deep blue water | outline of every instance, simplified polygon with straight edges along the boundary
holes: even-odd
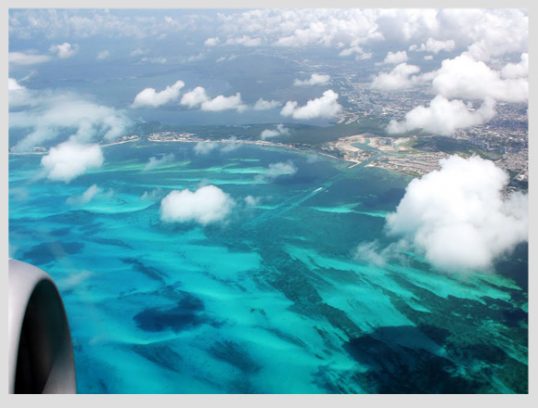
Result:
[[[429,267],[418,254],[408,253],[406,263],[390,263],[380,268],[354,259],[356,245],[373,240],[389,243],[383,231],[385,214],[395,209],[410,178],[373,168],[347,168],[345,163],[306,154],[244,145],[232,152],[216,151],[207,156],[195,156],[192,144],[139,144],[116,145],[105,149],[105,166],[65,184],[38,179],[40,156],[10,156],[10,252],[12,257],[38,265],[55,278],[64,299],[73,336],[79,393],[512,393],[527,392],[527,248],[521,245],[514,254],[498,263],[498,272],[446,275]],[[233,197],[237,204],[227,222],[203,227],[195,224],[169,225],[159,219],[159,201],[172,189],[195,189],[201,184],[214,184]],[[298,174],[269,181],[259,177],[270,163],[290,160],[297,166]],[[176,161],[146,172],[142,169],[151,156],[173,152]],[[69,204],[69,197],[78,196],[94,183],[103,190],[86,204]],[[260,198],[254,209],[243,203],[247,195]]]

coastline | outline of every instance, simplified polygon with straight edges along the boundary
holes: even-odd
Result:
[[[103,148],[142,141],[150,143],[217,143],[227,145],[247,145],[286,150],[307,155],[319,155],[332,160],[336,160],[347,168],[351,169],[358,166],[380,168],[394,173],[412,176],[421,176],[439,167],[438,160],[447,156],[443,153],[438,153],[423,152],[412,149],[409,145],[413,138],[399,138],[384,137],[366,134],[361,134],[344,137],[315,146],[307,145],[301,145],[263,140],[237,139],[233,138],[225,139],[205,139],[189,133],[162,132],[164,133],[154,133],[144,138],[137,135],[124,136],[117,141],[98,145]],[[48,154],[48,150],[38,147],[39,151],[25,152],[9,152],[9,155],[17,156],[34,155],[40,156]]]

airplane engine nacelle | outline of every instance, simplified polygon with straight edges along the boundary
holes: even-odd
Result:
[[[74,360],[69,326],[61,297],[52,279],[40,269],[20,261],[9,260],[8,335],[9,393],[76,393],[76,388]]]

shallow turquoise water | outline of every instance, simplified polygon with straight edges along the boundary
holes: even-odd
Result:
[[[73,334],[79,393],[256,393],[527,392],[527,249],[525,245],[497,265],[498,273],[479,273],[462,276],[443,274],[430,268],[418,254],[408,254],[405,262],[378,267],[355,260],[352,254],[359,243],[375,240],[388,243],[383,231],[385,214],[395,209],[410,178],[375,169],[346,168],[346,164],[319,157],[317,161],[296,152],[247,146],[231,152],[214,152],[207,156],[195,156],[190,143],[116,145],[105,149],[106,165],[67,184],[37,180],[40,156],[10,156],[10,252],[13,257],[38,265],[53,276],[62,292]],[[216,184],[237,201],[231,217],[223,224],[207,227],[163,224],[159,218],[159,200],[172,189],[197,188],[202,183]],[[268,180],[259,177],[270,163],[292,160],[299,171],[291,177]],[[150,155],[174,152],[175,162],[143,172]],[[78,196],[94,183],[103,191],[86,204],[68,204],[69,197]],[[247,194],[261,199],[254,209],[242,203]]]

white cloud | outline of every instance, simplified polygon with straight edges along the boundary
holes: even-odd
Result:
[[[326,90],[320,98],[310,100],[303,106],[298,106],[297,101],[288,101],[282,109],[281,111],[281,115],[286,116],[290,116],[296,119],[332,118],[341,112],[342,108],[338,101],[338,94],[332,90]]]
[[[393,64],[395,65],[403,63],[407,61],[408,57],[406,51],[391,52],[389,51],[383,61],[386,64]]]
[[[110,51],[108,50],[101,50],[97,55],[97,60],[104,60],[109,58],[110,56]]]
[[[33,65],[43,63],[48,61],[51,59],[49,56],[35,53],[15,52],[10,52],[8,57],[10,65]]]
[[[492,98],[499,101],[514,102],[525,102],[528,98],[528,81],[526,78],[506,79],[502,79],[500,73],[493,70],[482,61],[478,61],[469,54],[465,53],[455,58],[444,60],[440,69],[436,72],[432,82],[434,91],[448,98],[479,99]]]
[[[417,75],[420,71],[419,67],[415,65],[410,65],[406,63],[400,63],[389,72],[382,72],[375,76],[372,82],[371,87],[375,89],[386,90],[400,90],[409,88],[421,82],[421,77]]]
[[[159,199],[163,196],[163,191],[159,188],[148,191],[144,191],[143,193],[140,197],[141,200],[146,201],[155,201]]]
[[[169,193],[161,202],[160,212],[162,221],[167,222],[196,222],[203,225],[219,222],[225,220],[231,212],[234,205],[233,199],[219,188],[213,185],[206,185],[193,192],[187,189],[179,191],[175,190]]]
[[[287,176],[294,175],[297,171],[297,167],[290,161],[286,162],[271,163],[268,167],[264,173],[264,176],[269,179],[274,179],[283,176]]]
[[[441,42],[454,41],[456,49],[468,49],[474,57],[484,61],[514,53],[527,52],[529,18],[527,11],[522,9],[406,9],[291,9],[227,10],[211,16],[203,13],[188,13],[173,18],[171,23],[162,17],[143,13],[128,15],[119,10],[17,10],[9,14],[9,33],[14,38],[89,38],[98,36],[110,39],[125,38],[137,40],[147,38],[170,38],[178,32],[193,32],[209,26],[214,32],[224,33],[233,42],[250,44],[265,43],[283,47],[331,47],[341,49],[341,55],[357,55],[357,59],[368,57],[361,47],[383,43],[403,45],[420,44],[427,48],[428,40]]]
[[[245,110],[247,106],[242,103],[240,92],[234,95],[228,96],[219,95],[212,99],[202,102],[201,107],[202,111],[210,111],[214,112],[228,110],[235,110],[241,112]]]
[[[81,175],[91,169],[101,167],[104,161],[102,151],[99,145],[95,144],[80,144],[73,140],[69,140],[58,145],[50,149],[47,155],[43,156],[41,163],[44,169],[46,177],[53,180],[68,182]]]
[[[74,93],[42,91],[25,89],[10,92],[10,108],[25,108],[10,113],[10,128],[28,129],[32,130],[12,149],[19,151],[26,151],[47,141],[54,139],[64,132],[72,132],[71,137],[81,142],[88,142],[93,140],[102,139],[109,141],[113,140],[125,133],[131,122],[124,112],[83,99]]]
[[[404,264],[408,263],[408,259],[405,255],[413,250],[412,244],[401,238],[400,240],[393,242],[383,248],[379,242],[379,241],[364,242],[358,245],[354,254],[354,258],[359,261],[381,267],[385,266],[389,262],[394,262],[400,264]]]
[[[132,57],[142,56],[143,55],[147,54],[148,51],[140,48],[136,48],[131,51],[129,55]]]
[[[234,136],[230,137],[230,138],[222,140],[221,143],[222,143],[221,152],[226,153],[228,153],[236,150],[240,148],[241,146],[241,142]]]
[[[204,88],[200,86],[198,86],[191,91],[184,94],[180,102],[182,106],[183,105],[192,108],[199,106],[204,102],[205,102],[209,99]]]
[[[509,79],[522,78],[526,78],[528,75],[528,53],[521,54],[521,58],[520,62],[515,64],[513,63],[509,63],[502,68],[501,73],[501,77]]]
[[[400,236],[414,244],[416,248],[423,252],[426,259],[439,269],[450,271],[480,270],[491,268],[493,262],[502,255],[511,252],[517,244],[528,240],[528,196],[521,193],[504,194],[504,190],[509,180],[509,176],[492,162],[475,156],[467,159],[455,156],[440,161],[441,168],[411,182],[395,213],[390,214],[387,218],[387,227],[390,234]]]
[[[357,45],[353,45],[347,48],[346,48],[339,52],[339,56],[344,57],[355,55],[355,59],[360,61],[361,60],[367,60],[371,58],[372,57],[372,53],[363,51],[363,48]]]
[[[67,203],[72,205],[81,204],[85,204],[91,201],[95,196],[101,192],[102,192],[102,189],[95,184],[93,184],[79,196],[75,196],[67,198]]]
[[[273,109],[280,106],[282,104],[281,103],[275,100],[271,100],[269,101],[262,98],[259,98],[253,107],[254,110],[262,111],[263,110],[268,110]]]
[[[205,141],[199,141],[194,147],[194,152],[198,155],[205,155],[218,148],[218,144],[217,142]]]
[[[428,107],[421,105],[416,107],[407,113],[404,120],[400,122],[391,120],[387,128],[388,133],[402,133],[413,130],[419,129],[441,135],[452,135],[457,129],[480,125],[489,121],[495,116],[495,100],[487,98],[477,110],[471,110],[462,100],[449,100],[439,94],[430,103]]]
[[[413,51],[422,52],[428,52],[436,54],[442,51],[450,52],[450,51],[454,50],[456,44],[454,40],[448,40],[444,41],[440,40],[436,40],[432,38],[428,38],[426,42],[423,43],[419,46],[415,45],[410,46],[409,50]]]
[[[164,154],[160,157],[154,156],[150,157],[149,161],[144,165],[143,171],[146,171],[151,170],[159,166],[170,163],[174,161],[175,157],[173,153],[167,153],[169,154]]]
[[[213,47],[217,45],[218,45],[219,41],[220,41],[218,37],[210,37],[212,38],[207,38],[204,43],[205,46],[208,47]]]
[[[448,25],[453,24],[457,38],[469,42],[468,50],[473,57],[479,60],[487,61],[493,58],[508,54],[526,52],[528,44],[528,31],[529,23],[527,13],[523,10],[515,9],[493,10],[487,11],[474,9],[468,10],[444,10],[443,15],[447,20]]]
[[[21,85],[18,82],[18,81],[12,78],[8,78],[8,91],[18,91],[26,89]]]
[[[186,30],[194,30],[207,19],[197,18],[191,14],[182,19],[179,25],[174,19],[143,13],[128,15],[124,12],[118,10],[102,9],[85,10],[77,9],[45,9],[35,10],[22,10],[10,15],[10,36],[27,39],[33,36],[40,38],[57,39],[86,39],[94,37],[106,38],[107,40],[130,39],[143,39],[148,37],[161,38],[166,35]]]
[[[255,197],[251,195],[249,195],[244,198],[245,203],[247,207],[255,207],[259,204],[261,200],[259,197]]]
[[[216,62],[219,63],[227,61],[231,61],[237,58],[237,55],[235,54],[230,54],[232,55],[225,56],[221,56],[216,59]]]
[[[183,81],[179,80],[172,85],[168,86],[163,91],[157,91],[153,88],[146,88],[137,94],[131,106],[134,108],[145,107],[158,107],[172,102],[178,100],[181,90],[185,85]]]
[[[181,105],[191,108],[199,107],[204,111],[215,112],[229,110],[235,110],[238,112],[243,112],[248,107],[242,102],[240,93],[228,96],[219,95],[211,99],[207,94],[204,88],[198,85],[195,89],[184,94],[180,102]]]
[[[287,128],[282,124],[278,124],[275,129],[264,129],[260,134],[260,138],[263,139],[271,138],[273,137],[285,135],[289,135],[290,132],[288,128]]]
[[[294,81],[294,86],[308,86],[323,85],[327,84],[330,80],[330,75],[326,75],[314,73],[311,75],[309,79],[302,80],[296,79]]]
[[[241,45],[247,47],[253,47],[258,46],[262,43],[260,38],[256,38],[245,35],[242,35],[244,36],[233,38],[229,38],[226,42],[226,44],[231,45]]]
[[[386,257],[382,250],[380,250],[379,245],[375,242],[368,242],[359,244],[356,250],[355,254],[355,258],[362,261],[367,262],[380,267],[384,266],[386,263]]]
[[[77,45],[73,45],[67,42],[64,42],[64,43],[51,46],[49,50],[53,53],[56,54],[57,57],[61,59],[65,59],[70,58],[76,54],[78,50],[78,46]]]

